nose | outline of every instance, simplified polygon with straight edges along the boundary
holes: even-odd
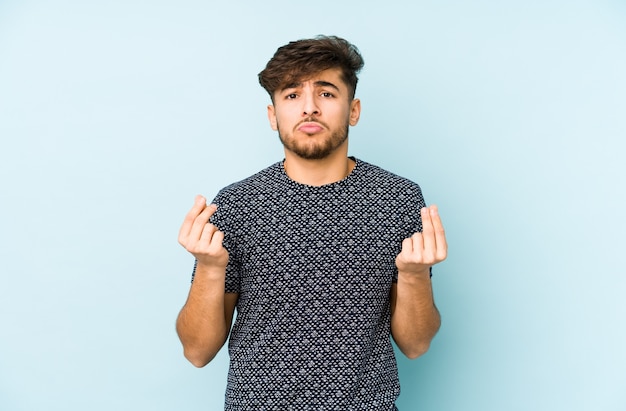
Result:
[[[303,116],[320,115],[320,110],[315,97],[312,93],[307,93],[303,99]]]

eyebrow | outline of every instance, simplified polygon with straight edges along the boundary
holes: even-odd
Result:
[[[317,87],[329,87],[335,89],[336,91],[340,91],[340,90],[336,85],[332,83],[327,81],[319,80],[313,84]],[[285,85],[281,90],[282,91],[293,88],[297,88],[302,86],[302,82],[293,82],[295,83],[290,83]]]

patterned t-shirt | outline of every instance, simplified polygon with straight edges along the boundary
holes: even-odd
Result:
[[[389,295],[392,283],[397,281],[396,255],[400,252],[402,240],[421,230],[420,209],[425,205],[419,185],[355,158],[356,166],[346,179],[319,187],[300,184],[288,178],[281,161],[220,191],[214,201],[218,208],[212,221],[225,235],[224,245],[230,255],[226,276],[226,292],[238,293],[237,314],[229,341],[230,364],[224,410],[325,410],[393,410],[400,390],[396,361],[390,338],[390,318]]]

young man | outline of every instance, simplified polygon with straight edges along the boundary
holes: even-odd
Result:
[[[200,368],[210,362],[229,337],[230,364],[225,403],[225,410],[395,410],[400,388],[391,337],[406,356],[413,359],[425,353],[441,322],[433,300],[430,268],[447,257],[447,244],[436,206],[425,207],[419,185],[348,155],[348,128],[358,123],[362,103],[354,97],[362,59],[355,46],[336,36],[294,41],[278,49],[258,78],[269,94],[272,102],[267,108],[270,126],[278,132],[285,154],[284,160],[220,191],[211,205],[199,195],[180,229],[179,241],[196,259],[193,280],[188,299],[177,319],[177,329],[187,359]],[[235,307],[238,315],[231,331]]]

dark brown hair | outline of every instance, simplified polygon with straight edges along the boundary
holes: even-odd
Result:
[[[296,83],[327,69],[338,68],[342,71],[342,79],[348,87],[352,99],[354,96],[358,80],[357,73],[362,69],[364,62],[356,46],[341,38],[334,36],[318,36],[312,39],[304,39],[291,42],[277,49],[274,55],[267,64],[264,70],[258,74],[260,84],[269,94],[272,100],[276,91],[292,83]]]

